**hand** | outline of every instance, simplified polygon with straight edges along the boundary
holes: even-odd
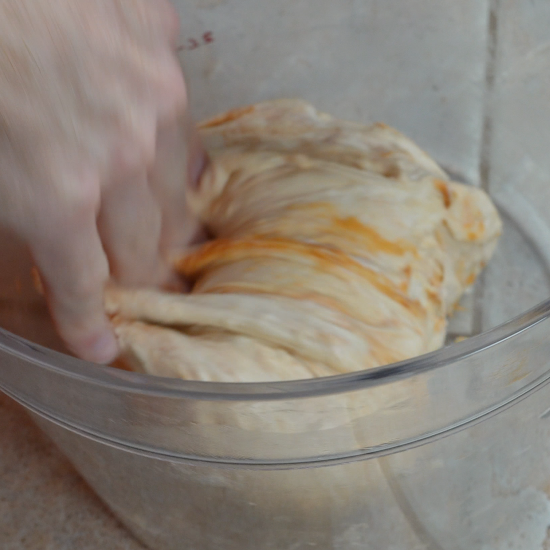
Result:
[[[194,231],[194,222],[186,215],[185,178],[198,177],[204,157],[189,121],[185,120],[186,94],[183,76],[174,50],[179,29],[176,12],[167,0],[0,0],[0,223],[17,232],[28,245],[39,270],[54,321],[68,348],[85,359],[107,363],[117,355],[117,344],[103,307],[103,288],[111,275],[124,284],[161,284],[170,274],[165,259],[171,248],[183,245]],[[186,143],[192,144],[186,156]]]

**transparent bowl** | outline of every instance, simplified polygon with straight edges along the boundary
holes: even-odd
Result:
[[[416,359],[363,372],[316,380],[266,384],[215,384],[157,378],[85,363],[63,354],[41,300],[33,293],[28,256],[11,235],[0,236],[0,355],[0,388],[24,405],[116,515],[153,550],[329,550],[543,550],[550,547],[550,301],[550,228],[547,223],[550,200],[550,46],[550,3],[540,0],[263,0],[177,0],[182,20],[181,57],[187,76],[193,113],[199,119],[239,105],[276,97],[301,97],[336,116],[366,122],[383,121],[408,134],[457,178],[488,190],[501,210],[506,225],[497,253],[475,288],[464,298],[462,311],[451,321],[449,347]]]

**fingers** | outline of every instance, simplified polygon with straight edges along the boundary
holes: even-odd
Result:
[[[178,58],[175,52],[168,48],[160,52],[150,51],[146,53],[139,51],[132,51],[130,47],[129,52],[123,60],[120,59],[113,63],[112,71],[118,71],[119,84],[127,97],[134,98],[139,95],[146,100],[146,104],[152,101],[157,104],[157,114],[160,124],[172,123],[183,114],[187,106],[187,93],[182,69]]]
[[[162,19],[162,24],[171,47],[174,51],[176,50],[180,31],[180,22],[178,13],[174,5],[168,0],[156,0],[155,4],[160,16]]]
[[[171,47],[175,49],[180,29],[179,17],[177,11],[173,5],[169,0],[140,0],[129,2],[119,0],[115,0],[115,6],[121,14],[124,21],[131,25],[134,33],[142,38],[150,41],[153,43],[158,43],[159,39],[167,40]]]
[[[144,171],[132,177],[126,177],[126,181],[120,181],[104,190],[102,197],[100,214],[98,220],[98,225],[104,248],[109,259],[112,275],[121,283],[131,285],[155,285],[164,281],[167,276],[167,269],[159,255],[159,245],[161,233],[161,210],[148,185],[147,176]]]
[[[150,56],[146,59],[132,58],[126,60],[126,67],[119,67],[119,82],[120,94],[117,101],[105,109],[105,115],[108,119],[107,124],[112,124],[118,142],[113,151],[115,157],[130,157],[127,161],[122,163],[122,168],[127,172],[144,166],[148,168],[152,165],[157,151],[156,146],[157,134],[160,129],[175,126],[184,115],[187,107],[187,95],[183,73],[176,55],[170,52],[158,57]],[[133,154],[123,154],[130,150]],[[122,147],[123,155],[119,154]],[[99,120],[100,125],[105,121]]]
[[[173,123],[179,119],[186,111],[188,102],[186,87],[182,70],[176,55],[173,53],[168,61],[168,65],[165,71],[164,87],[161,89],[158,115],[159,117],[159,123],[161,126],[167,123]]]
[[[197,128],[191,118],[187,115],[185,129],[185,141],[187,149],[187,166],[186,205],[190,223],[186,245],[195,244],[205,241],[207,238],[206,230],[196,214],[187,206],[187,202],[189,189],[193,190],[197,190],[200,184],[200,180],[210,161]]]
[[[188,158],[187,169],[188,185],[195,190],[199,184],[201,176],[209,161],[208,157],[197,128],[189,116],[187,116],[184,122],[185,140]]]
[[[42,277],[51,313],[59,333],[71,351],[84,359],[101,363],[107,363],[113,360],[119,352],[116,340],[104,311],[103,300],[103,289],[109,275],[109,267],[96,226],[95,209],[89,205],[84,208],[74,208],[56,219],[46,219],[37,225],[38,230],[28,237],[31,252]]]
[[[107,362],[116,354],[116,343],[103,309],[103,288],[109,276],[109,261],[114,275],[126,283],[147,284],[159,276],[159,249],[165,233],[172,235],[169,240],[185,239],[190,221],[185,212],[185,146],[183,136],[167,140],[172,144],[165,156],[156,141],[158,129],[173,126],[185,110],[187,101],[184,79],[175,51],[179,29],[178,14],[168,0],[104,0],[65,2],[9,2],[14,25],[20,18],[33,33],[10,32],[5,36],[6,50],[16,56],[0,56],[0,73],[4,74],[2,91],[4,140],[0,145],[2,172],[0,184],[8,188],[1,200],[11,208],[7,223],[28,242],[43,280],[52,314],[64,340],[73,351],[86,359]],[[167,160],[169,164],[159,169],[160,190],[143,174]],[[98,176],[92,183],[65,174],[80,171],[83,167]],[[161,221],[162,211],[168,212],[166,224]]]
[[[191,242],[199,239],[201,227],[198,219],[191,211],[187,202],[187,188],[195,185],[207,162],[207,157],[195,128],[189,120],[182,120],[180,124],[165,128],[159,132],[157,142],[157,153],[154,167],[150,173],[150,185],[160,205],[162,212],[162,231],[160,244],[163,255],[168,258],[174,253],[182,250]]]

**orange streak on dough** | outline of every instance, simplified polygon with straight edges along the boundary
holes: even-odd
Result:
[[[446,319],[443,317],[439,317],[441,318],[437,318],[435,322],[434,327],[435,332],[440,332],[444,330],[446,326]]]
[[[296,210],[299,211],[308,211],[313,210],[317,214],[320,210],[327,215],[333,214],[336,210],[333,204],[328,201],[319,201],[315,202],[303,203],[299,203],[289,204],[286,208],[287,210],[292,211]]]
[[[234,121],[251,112],[255,110],[254,106],[250,106],[246,107],[233,109],[221,115],[207,120],[199,124],[199,128],[211,128],[222,125],[226,123]]]
[[[175,268],[186,277],[195,278],[198,274],[214,264],[235,262],[244,259],[268,257],[278,255],[291,259],[295,257],[303,258],[315,262],[316,268],[337,276],[342,276],[342,269],[347,270],[365,279],[382,293],[409,310],[417,316],[423,316],[426,312],[419,302],[411,300],[406,296],[388,279],[382,275],[362,265],[342,252],[287,239],[245,239],[241,240],[219,239],[206,244],[197,251],[176,261]]]
[[[340,233],[345,232],[353,233],[360,237],[367,249],[371,251],[375,251],[393,255],[402,255],[408,251],[413,251],[414,247],[408,243],[398,242],[388,240],[383,237],[374,229],[362,223],[355,217],[349,217],[345,218],[333,218],[333,227]]]
[[[435,179],[434,184],[436,188],[442,195],[443,201],[445,208],[450,208],[452,200],[451,193],[447,182],[441,179]]]
[[[289,210],[297,210],[311,213],[319,220],[321,217],[330,218],[330,222],[329,231],[333,234],[354,242],[366,250],[373,252],[384,253],[392,255],[402,255],[408,252],[415,252],[416,250],[412,244],[402,241],[391,241],[383,237],[373,228],[363,223],[354,216],[339,217],[337,209],[329,202],[318,201],[320,202],[301,204],[296,204],[288,207]]]
[[[474,224],[469,224],[465,227],[469,228],[472,227],[474,228],[468,232],[467,236],[469,241],[474,241],[482,239],[485,233],[485,224],[481,220]]]

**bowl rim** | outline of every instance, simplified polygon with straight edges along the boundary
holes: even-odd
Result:
[[[287,400],[345,393],[355,391],[404,379],[451,364],[517,337],[550,317],[550,298],[529,310],[494,328],[432,352],[403,361],[371,369],[325,377],[290,381],[234,383],[220,382],[194,381],[157,376],[127,371],[78,359],[31,342],[0,327],[0,356],[6,354],[33,364],[37,368],[49,370],[56,374],[79,380],[85,383],[104,387],[112,390],[152,396],[204,400],[239,401],[254,401]],[[0,390],[2,385],[0,371]]]

